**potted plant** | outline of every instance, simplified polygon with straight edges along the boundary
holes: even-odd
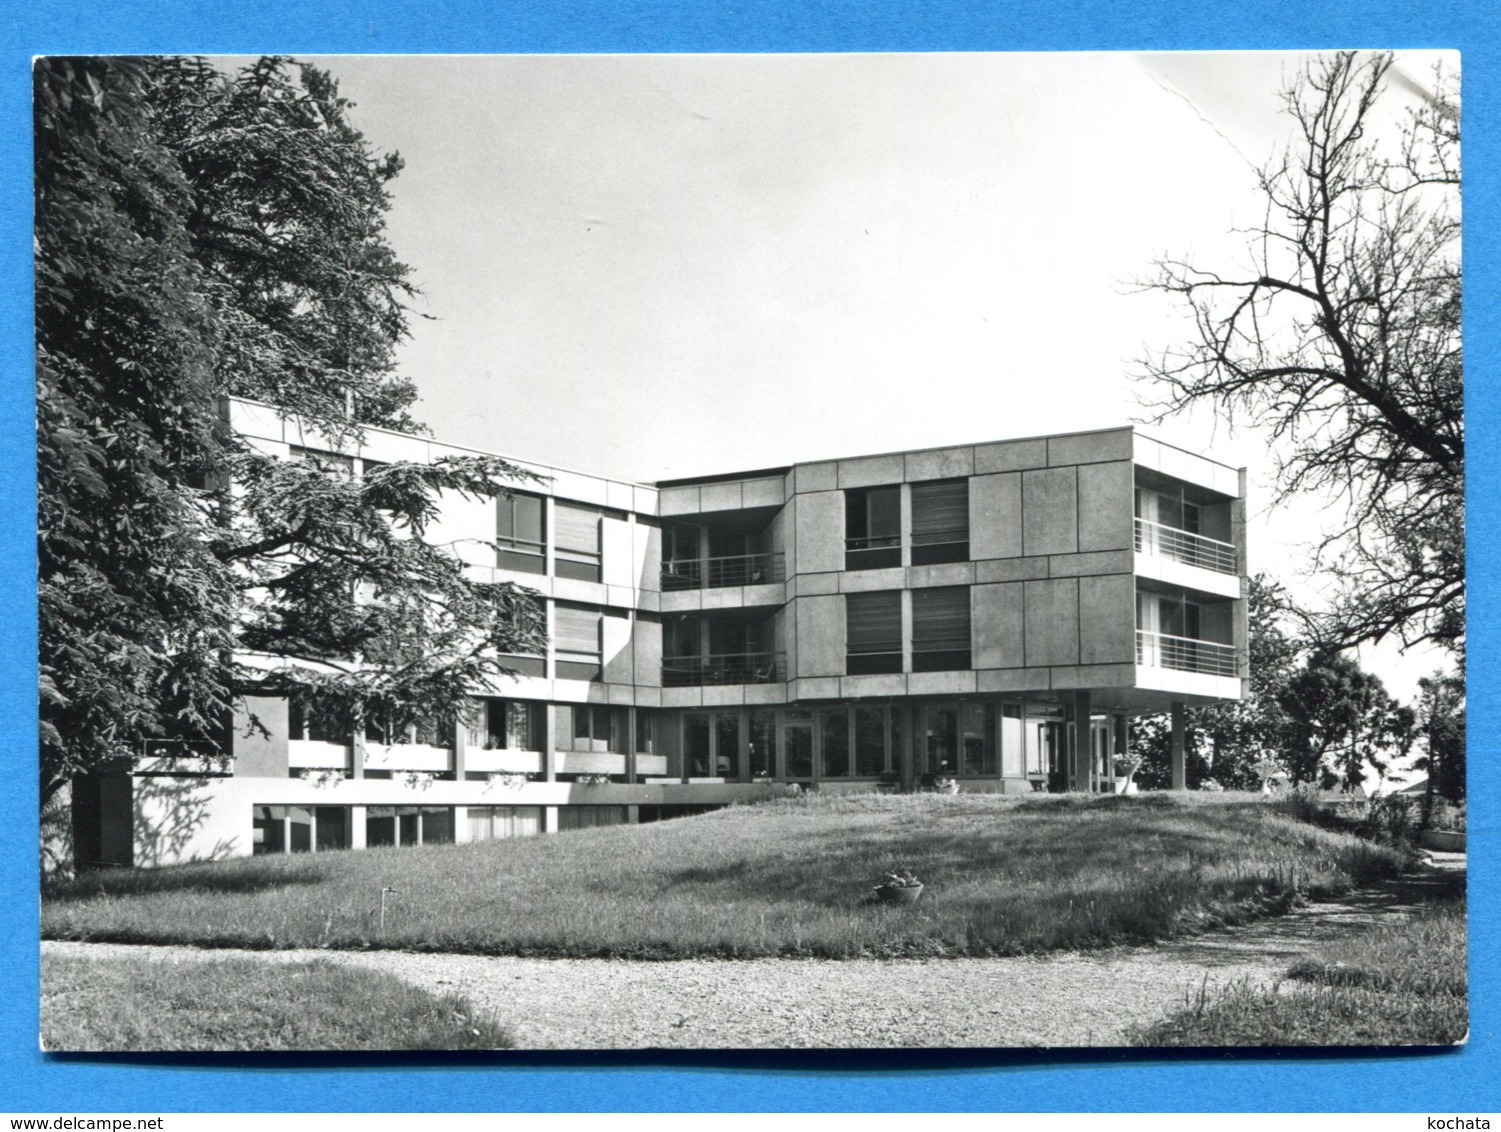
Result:
[[[879,900],[886,903],[913,904],[920,898],[924,886],[908,868],[899,873],[887,873],[884,879],[874,890]]]

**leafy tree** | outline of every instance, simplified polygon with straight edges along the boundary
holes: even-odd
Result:
[[[1345,516],[1319,546],[1316,561],[1341,581],[1340,595],[1320,627],[1321,644],[1335,649],[1394,635],[1406,644],[1426,641],[1461,651],[1464,632],[1464,535],[1458,100],[1454,84],[1440,73],[1437,94],[1390,137],[1382,137],[1378,109],[1392,57],[1339,53],[1308,66],[1282,95],[1296,128],[1294,143],[1259,172],[1267,218],[1246,234],[1247,269],[1217,269],[1183,259],[1162,260],[1149,286],[1181,299],[1195,326],[1188,341],[1142,363],[1154,409],[1163,416],[1205,405],[1265,431],[1278,459],[1278,501],[1308,491],[1340,500]]]
[[[227,704],[215,675],[220,654],[231,644],[232,596],[226,572],[210,549],[210,524],[188,484],[222,467],[227,441],[214,408],[217,321],[184,227],[192,192],[175,161],[151,131],[147,68],[132,60],[50,58],[34,69],[40,721],[40,792],[43,805],[72,777],[131,753],[138,736],[203,727]]]
[[[1367,765],[1384,774],[1391,758],[1406,755],[1415,737],[1415,713],[1391,699],[1379,677],[1364,671],[1355,660],[1345,656],[1314,653],[1288,683],[1280,698],[1289,720],[1288,768],[1294,784],[1314,781],[1327,789],[1339,784],[1351,788],[1362,785],[1366,777]]]
[[[230,77],[196,60],[46,59],[36,65],[37,307],[43,803],[72,776],[114,765],[150,737],[222,738],[230,707],[250,694],[288,694],[352,721],[369,714],[399,724],[456,712],[467,686],[504,671],[499,656],[539,651],[542,629],[533,594],[512,585],[476,585],[451,553],[425,539],[442,495],[501,496],[522,473],[490,458],[381,466],[355,478],[338,460],[279,461],[230,433],[220,411],[226,394],[268,399],[334,445],[359,443],[362,425],[409,426],[414,387],[394,373],[394,348],[404,335],[408,272],[384,241],[385,186],[401,163],[371,153],[327,74],[283,59],[265,59]]]
[[[1413,762],[1414,769],[1425,771],[1428,776],[1425,792],[1425,813],[1431,810],[1435,794],[1450,802],[1461,802],[1466,796],[1465,767],[1465,703],[1463,678],[1456,675],[1440,672],[1418,680],[1420,693],[1417,711],[1417,724],[1421,731],[1427,753]]]

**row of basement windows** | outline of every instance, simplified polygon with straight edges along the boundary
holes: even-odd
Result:
[[[910,563],[920,565],[967,561],[969,557],[968,480],[960,479],[914,483],[910,487]],[[900,484],[846,490],[846,569],[855,570],[902,566],[902,508]]]
[[[688,777],[742,778],[742,768],[750,778],[826,780],[879,777],[897,772],[902,744],[899,713],[884,705],[843,705],[834,707],[749,710],[743,719],[740,711],[687,712],[682,717],[685,770]],[[937,702],[914,707],[913,726],[917,753],[916,774],[995,778],[1001,769],[1000,751],[1007,752],[1006,774],[1043,773],[1043,745],[1035,735],[1030,743],[1024,741],[1022,704],[979,702]]]
[[[911,592],[912,627],[911,672],[963,670],[971,666],[970,588],[966,586],[921,588]],[[846,594],[846,672],[852,676],[903,672],[902,590]]]
[[[253,851],[254,855],[329,851],[350,848],[353,816],[350,806],[253,806]],[[455,812],[453,807],[371,806],[365,808],[365,847],[452,844],[455,840]],[[542,832],[542,806],[472,806],[466,808],[467,841],[476,842],[534,835]],[[565,830],[626,823],[628,815],[624,806],[567,806],[558,808],[558,827]]]

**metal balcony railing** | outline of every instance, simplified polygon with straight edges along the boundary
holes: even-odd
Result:
[[[1171,669],[1218,676],[1233,677],[1238,675],[1237,653],[1233,646],[1215,642],[1181,637],[1141,630],[1136,631],[1136,660],[1139,665]]]
[[[758,652],[734,654],[715,654],[699,657],[680,657],[664,658],[662,665],[662,683],[664,687],[682,687],[735,684],[760,684],[780,682],[783,678],[783,653]]]
[[[1135,551],[1171,558],[1182,563],[1232,575],[1237,573],[1237,557],[1234,545],[1137,517],[1135,523]]]
[[[696,559],[681,559],[663,562],[661,580],[662,591],[674,591],[752,585],[780,582],[785,579],[784,555],[780,552]]]

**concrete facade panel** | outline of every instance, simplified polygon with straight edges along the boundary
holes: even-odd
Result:
[[[1023,553],[1028,556],[1076,553],[1078,547],[1077,475],[1075,467],[1070,466],[1022,472],[1022,511]]]
[[[1019,582],[977,585],[972,592],[972,659],[976,669],[1020,668],[1025,664],[1024,641],[1024,584]]]
[[[1049,465],[1053,467],[1111,461],[1130,461],[1133,453],[1133,429],[1126,428],[1104,431],[1056,436],[1047,438]]]
[[[569,471],[557,470],[553,472],[552,494],[558,498],[602,506],[606,506],[608,502],[608,494],[605,480],[595,477]]]
[[[1084,552],[1120,550],[1129,550],[1133,547],[1134,471],[1129,459],[1115,462],[1082,465],[1078,468],[1079,550]]]
[[[699,513],[702,509],[700,505],[700,488],[696,485],[679,487],[662,487],[658,493],[658,514],[664,517]]]
[[[661,529],[656,523],[633,523],[632,545],[637,579],[636,585],[640,590],[655,592],[660,590],[661,564]]]
[[[628,685],[634,683],[633,637],[631,620],[625,617],[607,616],[602,618],[602,645],[603,677],[607,683]]]
[[[797,635],[797,667],[794,674],[799,678],[843,676],[845,669],[845,601],[841,595],[799,597],[794,603]]]
[[[867,675],[847,676],[842,679],[840,693],[843,698],[889,698],[904,696],[907,690],[907,680],[904,674],[882,674],[880,675]]]
[[[976,474],[1017,471],[1048,466],[1048,451],[1046,439],[1039,438],[978,445],[974,447],[974,470]]]
[[[742,506],[749,508],[756,507],[781,506],[785,501],[784,478],[779,476],[742,481]]]
[[[974,450],[972,446],[906,453],[904,478],[910,482],[939,479],[946,479],[972,476],[974,469]]]
[[[632,484],[631,488],[634,501],[631,509],[639,515],[654,516],[658,514],[659,502],[659,492],[657,488]]]
[[[288,702],[283,698],[247,697],[244,703],[236,705],[233,728],[234,774],[250,776],[284,777],[288,774],[289,764],[288,752],[289,716]],[[261,728],[270,733],[263,735]]]
[[[606,516],[601,521],[601,574],[603,582],[610,586],[631,587],[635,582],[635,558],[633,546],[633,524],[623,520]]]
[[[1133,685],[1135,677],[1135,664],[1104,665],[1056,667],[1051,670],[1052,688],[1056,690],[1104,688],[1128,688]]]
[[[969,482],[970,556],[977,560],[1014,557],[1022,554],[1021,474],[1015,472],[975,475]]]
[[[973,564],[966,562],[907,567],[907,585],[911,588],[924,588],[938,586],[969,585],[974,583],[975,573]]]
[[[800,597],[832,594],[838,592],[844,575],[830,572],[817,574],[802,574],[796,578],[796,595]]]
[[[639,617],[633,619],[632,641],[634,678],[637,686],[659,686],[661,678],[662,654],[661,623],[655,619],[646,619]]]
[[[1079,625],[1078,582],[1075,578],[1024,582],[1025,659],[1028,667],[1067,665],[1077,664],[1079,659]]]
[[[461,455],[471,454],[460,450],[445,449],[445,446],[435,445],[425,439],[377,430],[367,430],[364,443],[360,448],[360,456],[386,462],[404,462],[427,463],[434,457],[434,448],[440,449],[438,454]],[[315,431],[298,429],[293,421],[288,420],[286,436],[290,443],[333,450],[334,445]]]
[[[787,696],[785,683],[772,683],[770,684],[756,684],[744,686],[744,703],[749,704],[777,704],[785,702]]]
[[[1045,668],[1033,669],[1014,668],[1008,669],[976,671],[978,693],[1042,692],[1050,689],[1049,670]]]
[[[801,574],[844,570],[845,534],[844,496],[842,492],[829,490],[798,495],[795,519],[795,564],[788,563],[789,571]]]
[[[613,509],[628,512],[636,511],[635,493],[633,485],[617,481],[606,481],[606,505]]]
[[[846,572],[838,576],[838,584],[840,592],[848,593],[881,591],[903,588],[906,578],[906,570],[900,566],[886,569],[866,570]]]
[[[604,584],[554,576],[551,587],[552,595],[557,599],[591,605],[606,605],[608,591]]]
[[[1135,664],[1135,579],[1130,573],[1080,578],[1079,583],[1080,635],[1081,639],[1080,664]]]
[[[1130,573],[1134,568],[1134,554],[1132,550],[1119,550],[1051,556],[1049,561],[1049,577],[1074,577],[1103,574]]]
[[[694,708],[702,705],[702,689],[697,687],[676,687],[661,689],[661,707],[666,708]]]
[[[702,705],[706,707],[727,706],[740,706],[744,701],[744,694],[743,687],[738,685],[716,685],[703,687],[702,692]]]
[[[804,678],[797,681],[795,697],[798,701],[809,700],[836,700],[840,693],[840,679],[835,677],[821,677],[819,678]]]
[[[743,507],[742,484],[736,480],[728,482],[704,484],[700,486],[700,503],[704,512],[738,510]]]
[[[902,483],[905,473],[905,465],[902,455],[896,454],[841,460],[838,465],[838,488],[846,489]]]
[[[235,399],[230,401],[228,407],[230,425],[239,435],[282,443],[285,439],[284,422],[278,410],[270,406]]]
[[[797,465],[793,470],[794,493],[801,494],[815,492],[833,491],[838,489],[838,463],[831,461]]]
[[[980,583],[1043,579],[1049,577],[1049,558],[1040,556],[1029,558],[1018,558],[981,561],[976,563],[976,581]]]
[[[960,671],[909,673],[908,678],[908,695],[960,695],[973,694],[976,690],[976,673],[972,670]]]

